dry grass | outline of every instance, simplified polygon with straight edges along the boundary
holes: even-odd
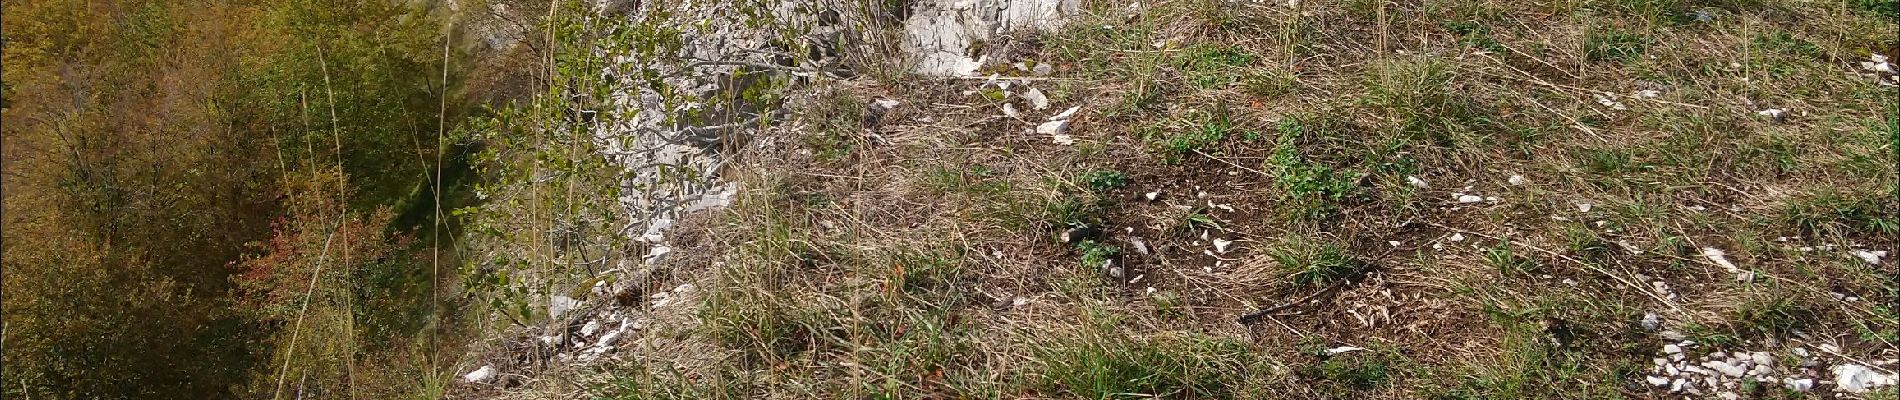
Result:
[[[1830,292],[1886,300],[1896,295],[1893,260],[1869,267],[1842,249],[1896,250],[1893,90],[1855,72],[1870,51],[1895,56],[1891,21],[1833,3],[1620,1],[1512,2],[1469,0],[1303,2],[1298,8],[1268,3],[1183,0],[1146,3],[1132,17],[1122,5],[1096,4],[1064,34],[1009,42],[1061,72],[1033,83],[1057,104],[1019,119],[1006,118],[973,80],[831,82],[794,103],[803,117],[743,157],[744,199],[728,210],[701,216],[706,241],[693,262],[674,262],[661,288],[693,281],[705,293],[681,328],[640,339],[669,345],[638,349],[591,393],[618,398],[1076,398],[1557,398],[1665,397],[1641,380],[1663,338],[1636,325],[1645,312],[1661,313],[1668,328],[1721,348],[1756,350],[1771,343],[1833,343],[1863,361],[1895,359],[1896,313],[1871,301],[1840,302]],[[1042,116],[1081,105],[1071,147],[1028,132]],[[1119,254],[1090,254],[1057,238],[1075,222],[1100,226]],[[860,127],[861,107],[875,96],[904,102],[875,126]],[[1714,247],[1759,277],[1743,283],[1699,254]],[[1124,274],[1109,277],[1087,257],[1112,259]],[[1277,310],[1244,327],[1234,318],[1270,306]],[[1785,122],[1756,115],[1770,107],[1791,110]],[[1126,186],[1100,184],[1100,170],[1119,173]],[[1676,297],[1650,291],[1651,281],[1666,281]],[[1321,350],[1339,345],[1368,349],[1328,356]],[[1213,240],[1233,241],[1228,253],[1211,253]],[[1496,199],[1462,204],[1453,192]]]

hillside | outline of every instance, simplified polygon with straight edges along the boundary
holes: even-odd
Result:
[[[601,119],[549,131],[542,145],[516,142],[498,164],[528,172],[494,186],[483,214],[496,233],[475,246],[505,261],[476,267],[513,285],[511,322],[496,323],[453,395],[475,398],[1891,398],[1896,361],[1895,198],[1895,8],[1892,2],[1686,1],[1503,2],[1480,0],[1285,2],[1185,0],[1132,3],[1052,1],[905,2],[897,7],[643,4],[583,17],[576,65],[607,66],[572,81]],[[589,154],[632,154],[592,169],[558,167]]]
[[[42,399],[728,399],[739,398],[1438,399],[1888,399],[1900,394],[1900,73],[1900,2],[1893,0],[1191,0],[299,1],[4,0],[0,97],[4,206],[0,397]]]

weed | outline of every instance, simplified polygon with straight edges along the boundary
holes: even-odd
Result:
[[[1370,66],[1363,82],[1366,92],[1363,102],[1380,112],[1390,120],[1397,121],[1399,130],[1415,140],[1427,140],[1450,147],[1453,134],[1474,130],[1484,123],[1466,104],[1466,99],[1455,92],[1451,85],[1454,74],[1451,66],[1441,59],[1426,57],[1414,57],[1377,62]]]
[[[1078,243],[1076,246],[1081,255],[1081,263],[1087,268],[1100,268],[1106,265],[1120,255],[1121,251],[1117,246],[1101,243],[1091,240],[1086,240]]]
[[[1783,337],[1792,333],[1808,321],[1812,321],[1816,314],[1808,306],[1792,296],[1782,295],[1757,295],[1744,302],[1736,309],[1732,318],[1732,329],[1739,332],[1759,333],[1776,337]]]
[[[1497,269],[1499,273],[1504,275],[1534,273],[1538,270],[1539,266],[1535,260],[1516,253],[1508,242],[1503,242],[1496,246],[1485,250],[1484,255],[1485,260]]]
[[[1206,44],[1199,44],[1186,49],[1182,67],[1185,71],[1190,83],[1197,88],[1206,89],[1223,88],[1239,81],[1241,77],[1241,69],[1254,63],[1255,56],[1238,48],[1225,46]]]
[[[1008,193],[1013,189],[1009,181],[996,178],[994,170],[987,166],[978,165],[963,169],[955,169],[939,167],[931,169],[926,177],[926,183],[932,188],[941,193],[959,193],[974,196],[980,196],[984,197],[1002,195]]]
[[[1632,152],[1622,149],[1590,149],[1584,151],[1581,158],[1583,169],[1588,172],[1605,176],[1616,176],[1638,171]]]
[[[801,305],[778,294],[760,291],[735,290],[710,292],[699,312],[706,334],[723,346],[743,350],[757,362],[776,362],[810,350],[811,336],[818,331],[832,325],[821,319],[825,314]]]
[[[1297,78],[1293,73],[1273,68],[1260,68],[1246,74],[1242,80],[1242,85],[1245,92],[1250,95],[1265,98],[1273,98],[1293,93],[1299,90],[1299,83]]]
[[[1489,26],[1477,21],[1468,20],[1464,21],[1450,21],[1441,23],[1442,27],[1453,34],[1460,37],[1460,42],[1472,47],[1495,52],[1502,52],[1506,50],[1502,45],[1490,36],[1491,32]]]
[[[1184,155],[1196,152],[1217,153],[1216,146],[1223,142],[1237,130],[1226,106],[1222,105],[1214,112],[1194,112],[1187,120],[1188,127],[1179,131],[1171,124],[1156,125],[1146,129],[1141,134],[1144,140],[1151,143],[1153,150],[1162,154],[1166,163],[1178,163]]]
[[[1274,184],[1281,202],[1285,203],[1284,213],[1295,221],[1313,221],[1328,218],[1338,210],[1338,204],[1354,192],[1356,187],[1356,177],[1323,164],[1311,162],[1304,157],[1295,142],[1307,133],[1306,127],[1297,119],[1282,120],[1280,127],[1279,142],[1267,163],[1268,172],[1274,177]]]
[[[1651,39],[1644,35],[1629,33],[1614,29],[1606,29],[1589,32],[1586,36],[1584,45],[1586,58],[1591,61],[1604,62],[1628,62],[1634,60],[1643,55],[1651,44]]]
[[[1754,46],[1763,50],[1791,56],[1817,60],[1824,60],[1828,57],[1824,50],[1812,43],[1794,36],[1790,32],[1777,30],[1769,33],[1759,34],[1753,38]]]
[[[1320,243],[1298,236],[1291,236],[1281,240],[1277,245],[1268,251],[1269,256],[1292,277],[1293,283],[1300,286],[1323,286],[1342,279],[1350,278],[1364,271],[1368,266],[1365,262],[1346,254],[1336,246],[1328,243]]]
[[[1223,229],[1221,223],[1200,210],[1196,210],[1185,217],[1185,226],[1192,228],[1195,227],[1217,229]]]
[[[1247,346],[1234,340],[1193,334],[1153,337],[1131,337],[1119,331],[1119,318],[1096,315],[1089,326],[1051,338],[1038,346],[1037,357],[1042,365],[1041,375],[1047,388],[1068,393],[1075,398],[1102,399],[1172,398],[1227,398],[1233,396],[1240,379],[1256,360]]]
[[[1085,173],[1078,177],[1078,181],[1082,182],[1085,187],[1098,194],[1107,192],[1111,190],[1123,187],[1127,184],[1127,178],[1125,174],[1119,171],[1109,170],[1098,170]]]
[[[820,100],[807,114],[814,117],[812,134],[807,135],[804,139],[804,144],[814,150],[821,161],[834,162],[845,160],[859,144],[859,134],[865,111],[864,101],[848,93],[838,91],[831,93]]]
[[[1877,16],[1889,21],[1895,21],[1900,20],[1900,1],[1892,0],[1848,0],[1848,4],[1854,7],[1855,11]]]
[[[1595,263],[1607,262],[1612,254],[1610,244],[1606,243],[1595,231],[1579,224],[1569,224],[1563,232],[1563,238],[1570,253],[1579,255],[1583,260]],[[1507,247],[1504,251],[1511,251]]]
[[[1891,236],[1900,233],[1900,223],[1893,215],[1889,198],[1878,195],[1862,195],[1845,193],[1838,190],[1825,190],[1818,193],[1805,195],[1789,201],[1783,211],[1783,220],[1803,234],[1810,236],[1825,234],[1838,235],[1854,233]]]
[[[1320,361],[1301,369],[1301,374],[1319,382],[1321,386],[1329,391],[1358,390],[1367,390],[1379,388],[1391,379],[1391,370],[1390,361],[1383,356],[1367,351],[1362,351],[1332,356],[1322,356]]]
[[[1101,222],[1103,209],[1102,205],[1092,199],[1083,199],[1075,197],[1063,197],[1050,202],[1045,208],[1046,220],[1056,226],[1068,226],[1097,224]]]
[[[1545,388],[1587,378],[1592,360],[1586,355],[1552,342],[1549,327],[1515,318],[1504,323],[1506,331],[1498,359],[1477,368],[1460,390],[1476,398],[1520,398],[1543,397]],[[1604,394],[1586,394],[1582,398],[1603,398]],[[1587,379],[1605,379],[1591,377]]]

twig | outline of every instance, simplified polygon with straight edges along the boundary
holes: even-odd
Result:
[[[1271,315],[1279,311],[1306,303],[1329,293],[1341,287],[1351,280],[1341,280],[1317,292],[1297,300],[1276,306],[1248,313],[1239,317],[1238,322],[1243,325],[1247,325],[1256,322],[1261,318]]]
[[[1271,177],[1271,175],[1259,170],[1239,165],[1230,161],[1209,155],[1197,149],[1192,149],[1195,153],[1213,160],[1221,162],[1234,167],[1256,173],[1267,177]]]

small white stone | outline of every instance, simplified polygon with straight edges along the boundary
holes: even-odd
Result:
[[[1078,112],[1080,107],[1078,106],[1076,107],[1072,107],[1050,118],[1049,117],[1049,121],[1055,121],[1064,120],[1068,119]]]
[[[1012,103],[1004,103],[1001,108],[1005,116],[1011,118],[1020,118],[1021,114],[1014,106]]]
[[[1665,386],[1670,382],[1669,378],[1657,376],[1648,376],[1646,379],[1649,384],[1653,386]]]
[[[1043,123],[1037,126],[1036,130],[1038,134],[1049,135],[1065,135],[1069,127],[1069,121],[1065,120],[1056,120]]]
[[[1484,198],[1480,196],[1463,194],[1456,194],[1456,198],[1457,202],[1462,203],[1474,203],[1483,202]]]
[[[1520,186],[1525,184],[1528,182],[1526,178],[1520,175],[1515,174],[1510,176],[1507,180],[1508,183],[1514,186]]]
[[[1635,92],[1635,96],[1639,98],[1655,98],[1660,96],[1660,92],[1656,90],[1640,90]]]
[[[1418,188],[1429,188],[1428,183],[1421,179],[1415,176],[1407,176],[1406,179],[1407,183],[1412,186]]]
[[[1879,265],[1881,259],[1887,255],[1887,251],[1854,250],[1851,254],[1871,265]]]
[[[648,254],[642,259],[649,264],[656,263],[664,259],[664,257],[673,251],[669,246],[661,245],[654,245],[649,250]]]
[[[1054,72],[1054,68],[1048,64],[1040,64],[1040,63],[1031,68],[1032,75],[1040,77],[1050,75]]]
[[[1711,247],[1706,247],[1702,249],[1702,255],[1713,263],[1724,268],[1729,272],[1734,273],[1738,273],[1742,272],[1738,267],[1726,258],[1726,253],[1719,249]]]
[[[1577,202],[1575,204],[1579,212],[1588,213],[1593,208],[1593,204],[1588,202]]]
[[[1402,243],[1398,241],[1388,241],[1388,244],[1392,247],[1399,247],[1403,244]]]
[[[579,333],[583,337],[590,337],[597,333],[600,327],[600,324],[598,320],[590,320],[581,328]]]
[[[569,297],[556,295],[550,297],[549,314],[550,318],[559,318],[569,311],[581,305],[579,301]]]
[[[1679,346],[1675,344],[1667,344],[1663,346],[1662,351],[1666,354],[1677,354],[1682,353],[1683,349]]]
[[[1466,238],[1460,233],[1455,233],[1447,239],[1450,241],[1455,242],[1463,242]]]
[[[1235,242],[1217,238],[1212,240],[1212,242],[1215,247],[1217,252],[1221,253],[1225,253],[1228,251],[1228,247]]]
[[[1773,357],[1768,353],[1759,351],[1751,353],[1751,359],[1755,364],[1765,366],[1773,366]]]
[[[1775,108],[1759,110],[1756,114],[1778,120],[1784,118],[1788,112],[1785,109]]]
[[[1623,104],[1603,94],[1596,94],[1595,98],[1599,104],[1614,110],[1625,110],[1628,108]]]
[[[1154,201],[1158,200],[1160,193],[1158,192],[1149,192],[1143,195],[1147,201]]]
[[[1049,99],[1038,89],[1034,88],[1030,88],[1022,94],[1023,98],[1029,101],[1033,110],[1042,110],[1049,107]]]
[[[1784,381],[1785,387],[1796,392],[1806,392],[1812,389],[1814,385],[1813,379],[1807,379],[1789,379]]]
[[[900,101],[892,99],[878,99],[873,102],[873,104],[878,107],[887,110],[896,108],[897,106],[902,105]]]
[[[1654,312],[1646,312],[1640,323],[1643,328],[1650,331],[1660,330],[1661,324],[1660,316]]]
[[[1342,346],[1340,347],[1330,348],[1325,350],[1325,353],[1329,355],[1335,355],[1350,352],[1366,350],[1358,347],[1348,346]]]
[[[1894,384],[1895,377],[1858,364],[1847,363],[1834,366],[1832,370],[1836,377],[1835,382],[1838,389],[1851,393],[1864,393],[1877,388]]]
[[[497,370],[492,365],[486,365],[468,373],[464,377],[465,381],[471,383],[484,383],[490,380],[497,374]]]
[[[1799,357],[1804,357],[1804,358],[1809,356],[1809,352],[1805,348],[1797,347],[1790,350],[1793,354]]]

